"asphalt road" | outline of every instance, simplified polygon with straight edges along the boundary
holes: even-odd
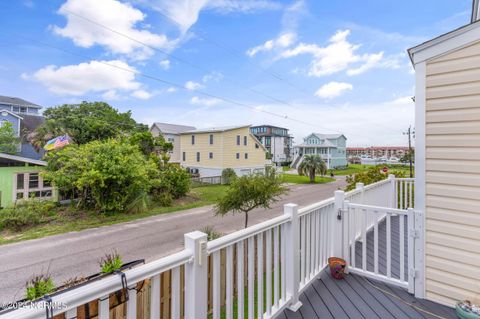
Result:
[[[221,217],[215,217],[211,206],[201,207],[147,218],[135,221],[76,232],[72,232],[48,237],[0,246],[0,303],[8,302],[23,298],[25,282],[33,275],[49,271],[57,285],[70,278],[90,275],[99,271],[99,259],[106,253],[114,249],[121,254],[124,262],[137,259],[154,260],[183,248],[183,235],[191,231],[198,230],[206,226],[213,226],[216,231],[226,234],[243,228],[244,216],[240,214]],[[344,177],[340,177],[336,182],[316,185],[293,185],[290,192],[272,206],[270,210],[260,209],[249,213],[249,226],[281,214],[285,203],[295,203],[302,207],[333,196],[334,191],[345,185]]]

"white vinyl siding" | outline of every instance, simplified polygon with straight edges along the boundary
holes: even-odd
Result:
[[[480,303],[480,84],[480,43],[471,45],[426,62],[425,144],[426,236],[426,297],[431,300],[452,305],[458,300],[468,299]]]

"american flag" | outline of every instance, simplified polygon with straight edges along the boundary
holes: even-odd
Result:
[[[64,136],[57,137],[54,143],[54,149],[60,148],[69,144],[70,144],[68,135],[64,135]]]

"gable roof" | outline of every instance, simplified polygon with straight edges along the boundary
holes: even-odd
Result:
[[[321,139],[335,139],[339,138],[343,136],[346,140],[346,137],[342,134],[328,134],[316,133],[312,133]]]
[[[211,133],[217,132],[221,132],[228,131],[241,128],[250,127],[252,126],[250,125],[243,125],[239,126],[232,126],[216,127],[201,129],[196,129],[183,132],[181,134],[201,133],[206,133],[213,132]]]
[[[0,104],[5,104],[18,106],[27,107],[41,108],[42,107],[38,105],[20,98],[15,97],[3,96],[0,95]]]
[[[1,109],[0,107],[0,113],[1,113],[5,112],[21,120],[24,118],[19,115],[6,109]]]
[[[444,34],[422,43],[407,50],[412,64],[414,65],[418,63],[460,48],[467,45],[480,40],[480,21],[475,21]]]
[[[194,130],[196,128],[192,126],[179,125],[159,122],[155,122],[152,126],[152,129],[155,125],[162,133],[169,134],[179,134],[186,131]]]

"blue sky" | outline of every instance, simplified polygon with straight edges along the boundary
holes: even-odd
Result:
[[[347,136],[349,146],[406,144],[406,138],[401,134],[414,120],[414,106],[410,99],[413,95],[414,74],[406,53],[408,48],[469,22],[471,0],[385,1],[342,1],[206,0],[134,0],[130,1],[104,0],[21,0],[1,2],[0,38],[3,44],[0,54],[0,94],[21,97],[46,107],[82,101],[105,101],[123,111],[130,110],[138,121],[150,124],[155,121],[194,125],[200,128],[241,124],[271,124],[289,128],[297,143],[311,131],[326,133],[342,132]]]

